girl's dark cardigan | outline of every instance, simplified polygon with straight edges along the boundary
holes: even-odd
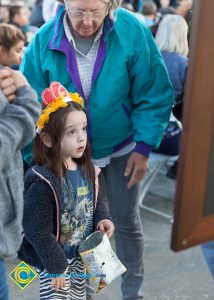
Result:
[[[66,257],[70,258],[78,256],[78,248],[74,246],[70,248],[69,252],[65,253],[56,238],[59,233],[59,228],[57,231],[57,220],[60,228],[60,224],[61,214],[56,212],[60,210],[60,204],[62,200],[62,192],[60,182],[52,172],[46,168],[36,165],[27,172],[25,179],[24,204],[24,210],[23,223],[24,235],[22,243],[18,253],[19,258],[29,264],[40,269],[41,270],[46,269],[47,272],[53,274],[62,274],[66,269],[68,264]],[[111,219],[105,207],[98,197],[98,201],[94,210],[93,226],[95,231],[98,222],[104,219]],[[57,203],[55,200],[53,191],[50,187],[52,186],[55,192],[58,200],[59,209],[57,211]],[[42,175],[51,185],[48,184],[45,180],[40,178],[33,170]]]

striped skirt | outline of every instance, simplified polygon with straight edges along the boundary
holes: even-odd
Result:
[[[79,257],[68,260],[69,269],[66,278],[66,284],[64,288],[57,291],[51,286],[52,280],[52,275],[54,276],[54,274],[48,274],[47,272],[37,270],[38,275],[40,283],[40,300],[49,299],[62,300],[60,299],[67,300],[85,300],[86,298],[85,275],[86,273],[84,265],[81,259]]]

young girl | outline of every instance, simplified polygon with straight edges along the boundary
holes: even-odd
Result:
[[[90,234],[95,230],[100,230],[106,233],[109,237],[113,234],[114,226],[102,203],[97,202],[97,169],[92,166],[86,131],[87,123],[86,114],[83,107],[83,100],[77,93],[73,94],[68,93],[65,88],[56,82],[52,82],[49,89],[44,90],[42,94],[43,102],[48,106],[43,110],[38,122],[37,135],[34,141],[34,157],[36,164],[27,172],[25,180],[25,199],[23,225],[24,231],[24,238],[19,253],[19,258],[36,267],[39,275],[40,283],[40,299],[85,299],[85,269],[82,261],[78,254],[79,244]]]
[[[19,65],[21,61],[23,54],[24,45],[25,41],[25,38],[21,30],[13,25],[7,24],[0,24],[0,64],[4,66]]]

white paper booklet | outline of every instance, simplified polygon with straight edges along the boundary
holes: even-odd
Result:
[[[102,234],[99,230],[98,232],[93,233],[80,245],[79,250],[80,255],[84,263],[94,285],[95,292],[97,293],[107,285],[111,283],[114,279],[118,277],[126,271],[126,269],[120,261],[112,249],[108,238],[106,234]]]

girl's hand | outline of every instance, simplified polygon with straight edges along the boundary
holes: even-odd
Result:
[[[54,287],[57,292],[58,290],[64,288],[66,284],[66,279],[64,275],[63,277],[59,277],[53,278],[52,279],[51,287]]]
[[[97,226],[97,229],[101,231],[102,233],[106,233],[106,234],[108,237],[109,238],[113,235],[114,231],[115,228],[113,223],[109,220],[103,220],[99,222]]]
[[[63,276],[52,278],[51,288],[52,287],[54,287],[57,292],[60,289],[64,288],[66,284],[66,275],[68,270],[68,266],[65,271],[62,275]]]

